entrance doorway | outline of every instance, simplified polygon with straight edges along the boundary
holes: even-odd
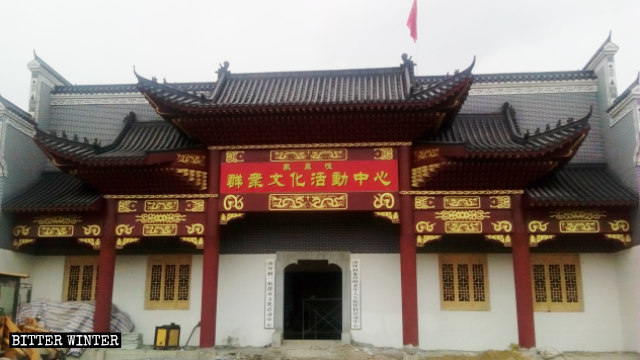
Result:
[[[300,260],[296,263],[286,266],[284,270],[284,319],[283,333],[284,339],[341,339],[342,329],[342,271],[338,265],[331,264],[326,260]]]

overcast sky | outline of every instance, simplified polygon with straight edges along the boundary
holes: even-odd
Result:
[[[634,81],[640,70],[640,0],[418,0],[418,40],[415,45],[405,25],[413,0],[193,0],[175,1],[153,0],[60,1],[48,0],[0,0],[0,94],[26,110],[30,74],[25,65],[33,58],[33,51],[73,84],[134,83],[133,65],[142,76],[164,78],[171,82],[214,81],[219,63],[230,61],[230,71],[237,73],[398,66],[402,52],[413,56],[418,75],[436,75],[466,68],[477,55],[475,73],[577,70],[582,68],[612,31],[612,41],[621,48],[616,56],[619,93]]]

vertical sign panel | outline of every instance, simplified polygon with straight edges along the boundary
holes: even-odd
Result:
[[[273,259],[266,260],[265,279],[265,302],[264,325],[265,329],[274,329],[274,312],[275,304],[274,300],[275,288],[275,260]]]
[[[360,271],[361,271],[359,259],[351,259],[351,325],[351,329],[361,329],[361,294]]]

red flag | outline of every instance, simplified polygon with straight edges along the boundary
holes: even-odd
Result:
[[[413,39],[415,43],[417,40],[417,0],[413,0],[413,4],[407,21],[407,25],[410,30],[410,35]]]

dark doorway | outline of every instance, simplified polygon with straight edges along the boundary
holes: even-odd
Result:
[[[286,267],[284,273],[284,329],[283,333],[284,339],[341,339],[342,327],[342,272],[339,266],[333,264],[329,264],[327,260],[299,260],[297,264],[292,264]]]

